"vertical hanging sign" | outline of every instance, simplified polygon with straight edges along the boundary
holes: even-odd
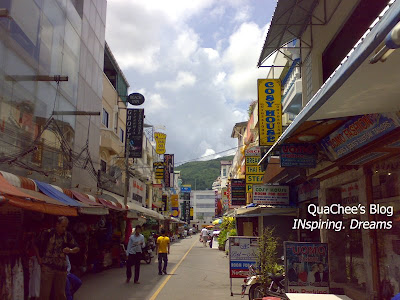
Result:
[[[258,79],[257,83],[258,91],[259,125],[259,131],[260,135],[259,146],[272,146],[278,139],[282,133],[282,116],[281,93],[281,83],[280,79]]]
[[[165,187],[170,188],[174,186],[174,155],[172,154],[164,154],[164,161],[165,165],[164,170],[164,179]]]
[[[127,109],[126,128],[126,145],[125,150],[129,158],[142,158],[143,134],[144,112],[144,109]]]

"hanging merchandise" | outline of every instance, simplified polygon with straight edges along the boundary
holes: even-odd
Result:
[[[41,269],[36,257],[37,256],[34,256],[30,258],[29,263],[29,297],[32,298],[38,298],[40,295],[40,287],[41,273]]]
[[[14,266],[12,270],[12,300],[19,300],[24,299],[24,282],[23,265],[22,267],[21,259],[18,259]]]

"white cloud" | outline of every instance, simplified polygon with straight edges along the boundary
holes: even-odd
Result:
[[[167,137],[167,152],[176,154],[176,163],[230,149],[237,145],[237,141],[230,137],[234,123],[247,120],[246,104],[256,97],[256,79],[266,75],[266,70],[257,70],[256,65],[265,36],[266,29],[248,21],[252,10],[247,6],[252,2],[248,0],[193,0],[189,1],[175,0],[114,0],[108,2],[107,21],[107,41],[131,86],[131,91],[138,91],[146,97],[144,105],[147,123],[157,126],[165,126]],[[220,25],[211,32],[204,32],[196,28],[194,23],[207,22],[211,18]],[[232,151],[203,158],[208,159],[233,154]],[[216,39],[214,45],[210,44],[213,34]],[[204,38],[208,38],[207,47],[203,46]]]
[[[224,72],[219,72],[216,76],[214,80],[214,85],[218,85],[222,83],[224,80],[226,76],[226,73]]]
[[[159,89],[163,88],[173,90],[177,90],[183,87],[188,87],[193,86],[196,82],[196,76],[189,72],[181,71],[177,74],[177,78],[173,81],[155,82],[155,87]]]
[[[263,68],[257,68],[256,66],[263,44],[267,26],[263,28],[259,28],[255,23],[243,23],[235,33],[230,36],[229,41],[229,45],[223,56],[224,63],[232,67],[232,71],[228,77],[228,82],[230,87],[233,92],[233,100],[240,102],[249,102],[249,101],[257,98],[256,82],[258,78],[262,78],[267,75],[267,71]]]

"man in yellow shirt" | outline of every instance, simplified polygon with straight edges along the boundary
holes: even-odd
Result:
[[[158,259],[159,275],[166,274],[168,274],[166,270],[168,261],[168,256],[167,256],[170,252],[170,241],[169,237],[166,236],[166,232],[164,228],[163,230],[162,228],[161,233],[162,236],[158,237],[157,241],[157,245],[156,252],[158,255]],[[162,269],[162,261],[164,261],[164,266]]]

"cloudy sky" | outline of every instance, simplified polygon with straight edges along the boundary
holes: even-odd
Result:
[[[164,126],[167,137],[167,153],[173,153],[177,163],[223,151],[235,147],[237,142],[230,137],[235,122],[247,121],[247,109],[251,101],[256,99],[256,80],[266,76],[267,72],[266,68],[256,68],[257,63],[273,12],[276,4],[274,0],[113,0],[108,1],[106,39],[131,87],[130,92],[141,92],[147,100],[144,105],[146,118],[145,122],[155,126]]]

